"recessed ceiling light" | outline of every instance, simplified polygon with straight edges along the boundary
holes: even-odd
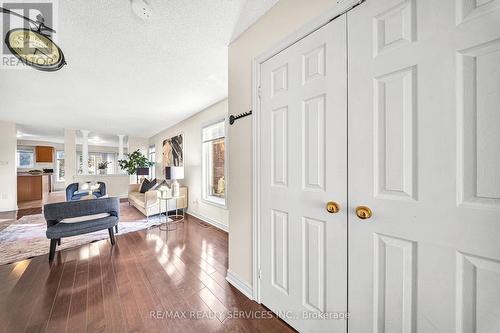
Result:
[[[99,144],[97,143],[101,143],[101,142],[100,138],[96,136],[96,137],[91,138],[90,137],[88,141],[92,143]]]
[[[136,15],[142,19],[146,20],[150,19],[150,18],[152,14],[152,9],[148,2],[144,0],[131,0],[132,7],[133,11]]]

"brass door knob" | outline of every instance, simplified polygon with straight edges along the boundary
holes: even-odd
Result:
[[[358,206],[356,209],[356,214],[358,218],[363,219],[368,219],[372,216],[372,212],[371,209],[365,206]]]
[[[333,201],[329,201],[326,205],[326,210],[330,213],[338,213],[340,210],[340,205],[337,203]]]

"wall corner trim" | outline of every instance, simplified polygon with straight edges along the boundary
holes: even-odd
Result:
[[[240,276],[233,272],[229,270],[227,270],[227,274],[226,279],[228,282],[242,293],[248,298],[253,301],[253,287],[243,280]]]
[[[194,212],[188,209],[186,213],[187,214],[192,215],[192,216],[201,220],[227,233],[229,232],[229,228],[228,225],[226,225],[220,222],[204,216]]]

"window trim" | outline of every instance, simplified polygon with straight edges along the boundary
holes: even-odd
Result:
[[[57,155],[58,152],[62,152],[65,153],[65,151],[63,150],[56,150],[55,157],[54,170],[55,168],[55,181],[60,183],[65,182],[66,174],[66,166],[64,163],[64,168],[65,176],[63,179],[59,179],[59,171],[58,160],[61,160],[65,162],[65,157],[61,158],[58,158]]]
[[[228,200],[229,196],[228,193],[228,152],[227,146],[228,140],[228,124],[227,117],[224,117],[202,124],[200,134],[201,154],[201,201],[208,204],[224,209],[228,209]],[[224,198],[224,203],[221,202],[221,198],[207,195],[207,182],[205,178],[206,170],[206,163],[205,158],[204,147],[205,141],[203,141],[203,130],[208,127],[221,122],[224,122],[224,166],[225,193]]]
[[[149,177],[151,178],[149,179],[155,179],[156,177],[156,144],[150,144],[148,147],[148,161],[153,162],[155,164],[149,167],[150,173]],[[151,160],[151,155],[153,154],[151,151],[153,148],[154,150],[154,160]]]
[[[90,173],[91,169],[89,167],[89,176],[98,176],[115,175],[120,174],[117,172],[118,162],[118,153],[114,151],[89,151],[88,154],[90,160],[94,155],[94,170],[91,170],[95,173]],[[107,173],[103,175],[98,173],[98,163],[95,155],[101,155],[101,159],[104,155],[113,154],[114,158],[113,169],[111,173],[109,173],[109,168]],[[83,173],[79,173],[80,159],[81,157],[83,162],[82,151],[77,149],[76,154],[75,176],[83,176]]]

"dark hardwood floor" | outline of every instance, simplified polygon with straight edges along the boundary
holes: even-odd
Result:
[[[255,319],[265,308],[250,300],[226,282],[228,247],[227,234],[213,227],[203,227],[197,219],[188,215],[184,224],[179,225],[176,231],[162,231],[157,227],[133,233],[117,235],[116,244],[113,248],[108,240],[99,241],[76,248],[58,252],[53,263],[48,264],[48,254],[0,267],[0,331],[5,332],[227,332],[293,332],[291,328],[275,317],[267,319]]]

